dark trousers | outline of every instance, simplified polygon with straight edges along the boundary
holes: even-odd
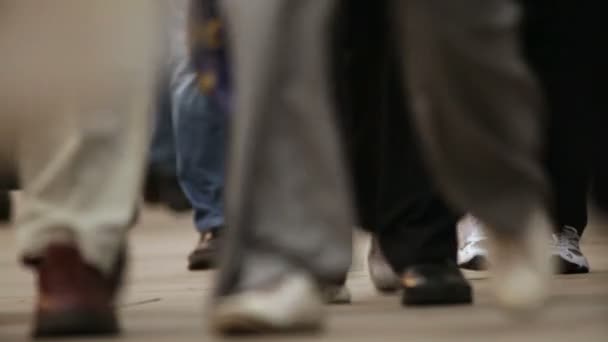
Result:
[[[452,259],[455,254],[456,246],[453,228],[457,216],[448,210],[440,199],[424,167],[408,115],[408,109],[398,77],[400,71],[396,62],[388,27],[381,20],[386,8],[354,1],[343,7],[339,33],[350,32],[346,36],[347,63],[342,60],[336,66],[338,70],[348,70],[346,75],[336,78],[344,83],[338,87],[345,137],[348,143],[358,213],[363,226],[377,234],[390,263],[399,270],[413,263],[422,263],[440,259]],[[581,103],[582,94],[571,94],[571,85],[581,82],[578,73],[564,72],[572,58],[560,51],[566,42],[572,46],[574,41],[564,40],[564,35],[555,35],[555,30],[563,29],[564,12],[557,7],[535,1],[528,1],[525,5],[523,38],[527,60],[544,88],[549,116],[547,129],[548,145],[545,150],[545,166],[555,194],[553,213],[557,226],[573,226],[582,234],[587,224],[587,193],[590,177],[589,146],[588,119],[593,110],[588,103]],[[344,47],[344,40],[337,45]]]
[[[412,124],[407,101],[404,95],[400,62],[388,23],[386,7],[366,1],[344,1],[341,8],[336,40],[335,61],[339,115],[346,146],[360,224],[364,228],[373,232],[378,238],[381,247],[391,265],[399,273],[412,264],[439,263],[456,260],[457,239],[455,226],[458,216],[448,208],[439,195],[425,167]]]
[[[558,226],[573,226],[581,235],[587,223],[587,200],[591,169],[590,150],[590,119],[598,109],[589,96],[594,92],[590,77],[594,71],[587,66],[592,61],[588,59],[596,54],[586,40],[594,30],[588,26],[593,22],[587,23],[590,13],[589,4],[575,4],[545,0],[522,0],[525,11],[523,33],[525,51],[527,60],[541,83],[544,90],[548,115],[547,130],[548,144],[546,148],[545,163],[550,182],[554,190],[554,219]]]
[[[0,191],[0,224],[6,222],[10,220],[12,204],[11,205],[10,193],[6,191]]]

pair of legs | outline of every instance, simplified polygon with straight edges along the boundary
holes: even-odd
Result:
[[[329,32],[336,1],[294,3],[277,0],[224,0],[233,52],[237,93],[232,133],[226,216],[231,227],[212,322],[221,331],[255,328],[285,329],[320,326],[322,318],[317,286],[343,277],[350,263],[350,228],[353,222],[348,185],[333,115],[333,99],[329,82]],[[534,306],[542,295],[544,263],[537,255],[538,237],[549,225],[545,209],[546,194],[543,175],[537,159],[540,139],[539,101],[536,87],[517,51],[518,7],[510,1],[463,1],[390,1],[396,22],[408,25],[397,27],[397,46],[403,47],[407,56],[406,68],[412,94],[414,123],[422,142],[422,150],[449,202],[459,209],[469,209],[490,223],[499,241],[498,291],[503,303],[512,306]],[[521,278],[514,275],[523,275],[528,283],[521,292],[514,293]]]
[[[343,1],[339,9],[336,31],[336,52],[334,68],[338,103],[338,114],[346,147],[354,188],[356,204],[360,225],[369,230],[377,237],[378,244],[372,254],[382,250],[396,273],[400,275],[416,269],[425,276],[431,276],[421,269],[431,267],[444,273],[458,274],[456,267],[456,223],[459,216],[445,204],[424,163],[402,79],[402,67],[391,24],[387,3],[372,3],[360,1]],[[428,304],[443,304],[451,302],[471,302],[470,290],[463,278],[453,277],[460,280],[456,288],[467,288],[457,297],[451,285],[436,277],[434,286],[441,287],[441,293],[451,295],[447,297],[435,292],[430,298],[416,298],[407,287],[404,292],[405,303]],[[394,274],[390,274],[393,284],[379,284],[379,288],[395,290],[401,286]],[[376,280],[374,258],[370,262],[371,280]]]
[[[173,59],[171,76],[161,83],[161,91],[158,96],[158,110],[154,137],[152,142],[149,177],[147,181],[155,184],[146,184],[164,190],[165,198],[173,209],[182,209],[192,207],[194,214],[194,224],[199,236],[195,249],[188,257],[188,268],[192,270],[203,270],[212,267],[215,263],[218,251],[218,235],[224,224],[223,201],[225,157],[227,122],[227,114],[225,110],[216,105],[212,98],[203,94],[199,86],[199,75],[188,57],[182,55]]]
[[[224,225],[222,196],[224,179],[224,160],[227,124],[227,114],[201,92],[198,80],[198,74],[188,59],[184,57],[179,59],[173,67],[172,80],[164,79],[157,95],[156,118],[150,152],[149,167],[166,178],[172,177],[177,178],[195,211],[195,226],[199,232],[204,233]]]
[[[160,84],[157,100],[156,124],[151,147],[150,168],[153,172],[150,181],[169,179],[171,193],[182,190],[194,210],[194,224],[201,237],[196,247],[189,257],[189,268],[193,270],[207,269],[215,264],[219,232],[225,224],[223,202],[227,123],[228,117],[224,97],[209,89],[204,89],[204,77],[209,65],[216,68],[227,63],[226,57],[222,55],[214,61],[204,49],[197,49],[189,54],[185,37],[188,31],[189,20],[196,18],[197,24],[201,26],[201,32],[208,29],[205,25],[215,24],[213,19],[218,17],[215,0],[206,0],[190,2],[186,1],[176,2],[172,10],[171,28],[169,37],[170,59],[165,77]]]
[[[159,4],[143,0],[136,0],[114,7],[101,0],[85,2],[65,0],[46,4],[35,0],[2,1],[2,27],[0,31],[0,48],[3,52],[3,77],[0,83],[1,136],[14,138],[15,144],[9,146],[15,154],[24,193],[25,208],[18,224],[18,234],[22,257],[37,274],[38,294],[34,332],[39,336],[82,334],[114,333],[118,330],[114,303],[125,246],[127,227],[138,198],[147,146],[147,108],[159,53],[156,38],[161,32]]]
[[[591,176],[590,139],[590,120],[598,108],[588,97],[594,92],[586,86],[591,82],[586,71],[587,57],[585,40],[580,38],[594,33],[586,22],[591,12],[591,8],[562,5],[557,6],[551,1],[522,1],[525,12],[523,23],[524,48],[526,60],[539,79],[546,95],[547,110],[550,115],[547,123],[546,132],[548,142],[544,156],[544,165],[547,171],[548,179],[554,190],[555,200],[553,208],[553,218],[557,225],[554,240],[546,242],[552,246],[551,254],[560,263],[559,271],[565,273],[585,273],[589,271],[589,266],[579,247],[579,241],[587,224],[587,199]],[[477,233],[478,227],[472,227],[473,231],[465,239],[465,245],[461,252],[461,259],[466,266],[476,268],[478,264],[474,259],[483,257],[488,253],[483,245],[484,235]]]
[[[225,225],[224,218],[224,176],[227,132],[228,128],[228,116],[226,110],[215,101],[213,97],[204,95],[199,85],[199,74],[190,63],[189,59],[184,58],[177,64],[171,85],[173,104],[173,118],[175,126],[178,178],[181,185],[194,210],[194,223],[197,230],[200,235],[200,239],[195,249],[189,256],[189,268],[193,270],[207,269],[215,264],[218,251],[218,235]]]

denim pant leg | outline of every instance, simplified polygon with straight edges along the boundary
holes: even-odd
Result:
[[[186,195],[190,200],[195,212],[195,226],[200,233],[224,225],[224,215],[223,200],[227,119],[227,115],[213,99],[202,94],[199,88],[196,73],[185,63],[177,68],[188,71],[179,74],[173,79],[172,90],[173,110],[177,152],[177,161],[178,179]]]

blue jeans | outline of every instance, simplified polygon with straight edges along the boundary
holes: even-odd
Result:
[[[171,83],[171,91],[173,107],[173,119],[177,157],[177,168],[178,178],[184,192],[191,202],[194,212],[194,222],[198,231],[202,233],[224,225],[224,210],[223,201],[227,122],[227,115],[222,106],[217,103],[214,98],[204,95],[200,90],[196,74],[189,63],[183,61],[177,68]]]

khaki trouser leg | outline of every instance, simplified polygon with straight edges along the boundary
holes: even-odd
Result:
[[[9,76],[0,80],[0,106],[4,111],[3,121],[15,136],[17,158],[23,183],[25,208],[18,222],[18,234],[23,256],[36,257],[50,244],[70,239],[76,242],[87,261],[105,271],[110,269],[118,250],[125,242],[125,233],[139,194],[148,135],[147,115],[151,87],[155,77],[155,64],[159,54],[157,42],[161,33],[159,1],[131,0],[122,2],[65,0],[42,2],[31,0],[1,1],[3,21],[0,25],[0,49],[5,53],[2,74]]]

